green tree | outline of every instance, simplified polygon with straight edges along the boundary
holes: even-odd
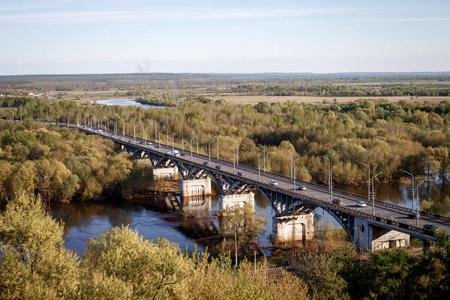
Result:
[[[219,212],[221,216],[220,221],[220,227],[219,231],[221,235],[233,240],[236,232],[237,242],[240,247],[241,252],[245,255],[252,255],[254,252],[249,249],[249,245],[252,241],[254,242],[260,235],[264,233],[266,221],[265,215],[261,215],[257,216],[253,206],[247,203],[243,205],[236,205],[229,207],[227,207]]]
[[[55,222],[44,210],[39,198],[22,194],[17,199],[9,201],[6,210],[0,218],[0,232],[2,239],[0,243],[0,291],[2,299],[75,299],[78,295],[79,282],[77,257],[71,252],[65,249],[63,243],[63,228],[62,224]]]
[[[176,245],[170,243],[166,240],[159,240],[155,242],[150,242],[139,235],[137,231],[127,227],[116,227],[98,236],[88,240],[85,254],[83,255],[82,264],[85,268],[90,268],[107,276],[115,277],[133,287],[133,298],[146,299],[185,299],[187,288],[187,278],[193,271],[193,266]]]

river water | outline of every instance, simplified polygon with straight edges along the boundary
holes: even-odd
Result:
[[[96,236],[116,226],[128,225],[132,228],[137,229],[141,235],[148,239],[154,240],[162,237],[179,244],[181,249],[187,248],[190,252],[196,249],[203,250],[209,243],[202,235],[214,234],[203,231],[214,231],[220,227],[215,216],[220,204],[218,195],[202,199],[198,199],[191,205],[184,203],[185,207],[190,209],[191,213],[187,213],[188,217],[183,217],[177,212],[172,212],[147,204],[139,204],[116,199],[106,202],[75,202],[67,204],[53,204],[51,208],[51,215],[65,222],[64,230],[65,246],[81,255],[85,250],[85,244],[89,238]],[[410,208],[413,204],[410,186],[395,182],[389,183],[375,183],[376,198],[385,201]],[[444,187],[439,179],[421,183],[419,191],[419,199],[423,200],[440,201],[450,192],[448,185]],[[261,195],[255,194],[255,204],[259,214],[263,214],[267,217],[266,232],[260,239],[260,244],[269,246],[272,232],[272,220],[273,212],[268,202]],[[115,99],[96,102],[108,105],[132,105],[144,107],[153,107],[135,102],[131,99]],[[367,196],[367,185],[351,186],[334,187]],[[329,219],[335,227],[340,226],[336,220],[321,209],[316,209],[313,213],[324,222]],[[265,254],[270,254],[267,250]]]
[[[216,231],[220,228],[215,214],[220,207],[220,201],[218,195],[204,198],[191,200],[194,204],[190,205],[185,203],[178,197],[177,199],[184,208],[188,217],[183,217],[179,212],[175,212],[150,204],[140,204],[118,199],[112,199],[106,202],[74,202],[67,204],[53,204],[51,208],[51,215],[65,222],[64,235],[66,247],[80,254],[84,253],[87,240],[117,226],[128,225],[137,230],[145,238],[153,240],[164,237],[171,241],[179,244],[181,249],[192,251],[196,249],[203,250],[210,245],[205,237],[197,234],[198,228],[215,227]],[[405,207],[412,208],[412,196],[410,192],[410,186],[396,182],[376,184],[376,198]],[[266,231],[260,238],[260,245],[270,245],[272,234],[272,220],[273,212],[271,206],[258,192],[255,196],[255,205],[259,215],[264,214],[267,220]],[[438,201],[446,197],[449,191],[448,186],[443,187],[438,181],[432,181],[421,184],[419,191],[419,199]],[[313,213],[324,222],[330,220],[335,227],[340,227],[339,223],[331,216],[318,207]],[[366,196],[367,194],[367,186],[352,186],[335,187]],[[271,254],[266,250],[265,254]]]
[[[109,100],[104,100],[92,101],[92,103],[107,105],[111,105],[128,106],[134,106],[148,108],[164,108],[164,106],[157,106],[145,104],[141,104],[141,103],[134,101],[137,99],[111,99]]]

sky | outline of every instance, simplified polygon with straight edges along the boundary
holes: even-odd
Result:
[[[341,1],[309,0],[158,0],[0,0],[0,75],[51,74],[85,74],[154,72],[193,73],[260,73],[264,72],[301,73],[377,72],[429,72],[450,71],[450,0],[444,0],[345,0]]]

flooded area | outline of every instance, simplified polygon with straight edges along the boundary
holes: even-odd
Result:
[[[134,106],[146,108],[164,108],[164,106],[157,106],[145,104],[141,104],[141,103],[134,101],[137,99],[111,99],[109,100],[102,100],[92,101],[92,103],[107,105],[111,105],[128,106]]]

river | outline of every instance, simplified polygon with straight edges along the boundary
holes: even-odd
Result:
[[[141,104],[141,103],[134,101],[137,99],[111,99],[109,100],[104,100],[92,101],[92,103],[107,105],[111,105],[128,106],[135,106],[147,108],[164,108],[164,106],[157,106],[145,104]]]
[[[204,250],[208,243],[204,243],[203,239],[195,239],[195,227],[203,227],[207,224],[212,224],[217,230],[219,225],[215,217],[219,206],[219,196],[213,196],[196,200],[196,204],[188,208],[192,213],[187,214],[195,216],[191,219],[182,217],[181,214],[147,204],[140,204],[114,198],[107,202],[74,202],[67,204],[52,204],[51,211],[52,216],[64,221],[64,234],[65,244],[67,248],[81,254],[85,252],[85,244],[88,239],[116,226],[128,225],[138,230],[141,235],[152,240],[162,237],[179,244],[181,249],[187,248],[190,252],[196,249]],[[412,198],[410,192],[410,186],[401,184],[397,182],[375,184],[376,198],[382,200],[399,205],[412,208]],[[273,212],[270,205],[258,192],[255,196],[255,204],[259,214],[264,214],[267,220],[266,231],[260,238],[260,245],[270,245],[272,233],[272,220]],[[431,181],[422,183],[419,190],[420,199],[438,201],[446,197],[449,191],[448,185],[443,188],[439,181]],[[329,219],[336,228],[340,226],[337,221],[322,209],[318,208],[313,213],[325,223]],[[362,185],[356,186],[335,187],[363,195],[367,195],[367,186]],[[270,255],[269,250],[265,254]]]

